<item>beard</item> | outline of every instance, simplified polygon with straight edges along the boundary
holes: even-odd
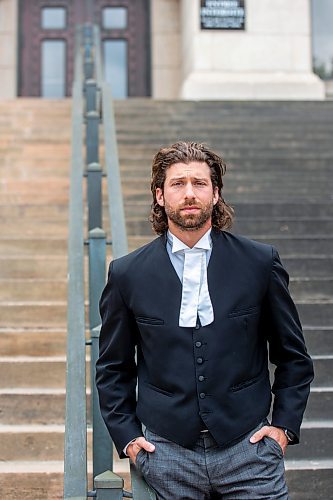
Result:
[[[165,201],[165,206],[164,206],[167,217],[182,231],[194,231],[200,229],[205,225],[207,221],[211,219],[212,214],[214,205],[212,200],[204,205],[200,203],[196,202],[188,202],[182,206],[176,209],[172,207]],[[197,212],[192,214],[183,212],[182,209],[185,207],[189,207],[191,206],[195,206],[201,209]]]

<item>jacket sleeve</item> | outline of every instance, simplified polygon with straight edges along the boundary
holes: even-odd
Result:
[[[136,416],[136,389],[137,371],[135,359],[135,352],[137,340],[137,326],[132,313],[125,303],[118,287],[116,274],[113,269],[113,263],[111,263],[109,273],[108,282],[102,294],[100,302],[100,312],[102,320],[99,348],[99,358],[96,364],[96,383],[99,395],[101,413],[119,454],[121,458],[125,457],[123,450],[132,439],[142,435],[141,425]]]
[[[276,366],[272,390],[274,397],[272,416],[272,425],[290,430],[296,436],[295,443],[299,442],[300,428],[310,389],[310,384],[313,379],[313,365],[310,357],[307,352],[297,310],[288,290],[289,277],[282,265],[277,251],[272,247],[272,264],[269,283],[265,299],[266,321],[266,333],[269,344],[269,353],[270,361]]]

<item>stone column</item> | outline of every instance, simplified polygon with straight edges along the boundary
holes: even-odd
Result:
[[[0,99],[16,98],[17,94],[17,41],[18,23],[17,0],[0,0],[0,72],[1,76],[0,95]]]
[[[180,25],[179,0],[151,0],[151,37],[152,59],[151,67],[152,75],[152,96],[156,99],[169,99],[177,98],[179,94],[180,76],[180,59],[181,55],[180,48]]]
[[[186,99],[203,99],[296,100],[313,100],[324,99],[325,95],[324,83],[312,72],[310,0],[245,0],[246,16],[245,30],[200,30],[200,0],[181,0],[182,52],[182,82],[180,90],[180,97]]]

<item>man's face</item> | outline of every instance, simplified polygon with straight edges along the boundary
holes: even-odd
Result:
[[[211,180],[210,169],[206,163],[200,162],[192,162],[188,164],[180,163],[173,164],[166,170],[166,177],[163,191],[160,187],[156,189],[156,198],[159,205],[164,206],[168,219],[170,229],[175,228],[185,231],[194,231],[205,227],[209,228],[211,225],[211,219],[213,207],[218,202],[218,188],[213,189]]]

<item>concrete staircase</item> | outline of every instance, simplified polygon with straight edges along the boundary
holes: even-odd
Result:
[[[228,162],[229,170],[225,178],[225,199],[236,207],[235,231],[261,241],[270,242],[276,246],[291,277],[290,287],[301,317],[308,348],[314,359],[316,376],[305,416],[300,445],[288,448],[286,466],[291,498],[295,500],[327,499],[332,497],[333,485],[333,235],[333,103],[289,102],[284,103],[178,102],[160,102],[134,100],[117,104],[117,131],[120,148],[123,185],[130,249],[134,248],[152,239],[151,225],[147,221],[151,199],[149,191],[151,157],[161,145],[167,145],[179,139],[205,141],[222,154]]]
[[[67,226],[68,180],[70,152],[70,101],[21,100],[0,103],[0,188],[1,192],[0,205],[1,234],[0,239],[0,397],[0,481],[2,498],[17,499],[35,499],[62,498],[65,373],[67,247]]]
[[[289,448],[287,458],[288,479],[292,500],[330,499],[333,482],[333,370],[333,256],[332,158],[333,103],[258,103],[162,102],[134,99],[116,103],[116,118],[129,243],[131,250],[154,238],[147,220],[150,203],[149,185],[151,158],[158,148],[179,139],[206,141],[227,159],[230,168],[225,179],[225,198],[235,206],[237,216],[235,231],[276,245],[291,276],[291,289],[299,308],[309,349],[315,359],[316,375],[302,432],[302,445]],[[0,480],[2,497],[10,499],[62,499],[63,450],[65,379],[68,174],[70,157],[70,101],[21,100],[0,103],[0,219],[1,223],[0,244],[0,401]],[[126,470],[125,463],[116,461],[116,470]]]

